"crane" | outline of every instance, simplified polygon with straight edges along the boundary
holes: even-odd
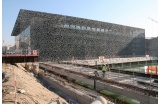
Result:
[[[149,17],[147,18],[156,23],[158,23],[158,21],[155,21],[157,20],[150,18],[152,17]]]
[[[158,21],[150,17],[147,18],[153,22],[158,24]],[[152,28],[151,32],[152,30],[152,35],[153,33],[153,23],[151,28]]]

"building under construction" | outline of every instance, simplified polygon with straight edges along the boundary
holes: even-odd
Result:
[[[40,60],[65,60],[70,59],[74,57],[81,59],[88,57],[94,57],[110,55],[118,56],[129,55],[145,55],[145,30],[143,29],[127,26],[104,22],[86,19],[68,16],[62,15],[53,14],[41,12],[26,10],[20,10],[14,27],[11,35],[16,37],[16,49],[24,49],[39,50],[39,55]]]

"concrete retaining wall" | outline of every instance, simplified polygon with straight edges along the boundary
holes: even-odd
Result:
[[[120,87],[108,84],[98,81],[96,83],[96,89],[99,90],[106,90],[122,95],[132,98],[139,101],[143,104],[158,104],[158,99],[144,95],[143,95],[139,93],[128,89],[124,89]],[[40,64],[41,67],[43,67],[48,70],[53,71],[59,74],[67,76],[69,78],[81,81],[85,83],[89,84],[93,86],[94,84],[93,79],[88,79],[79,75],[74,74],[72,73],[68,73],[67,71],[55,69],[51,68],[51,67]]]
[[[33,69],[32,70],[34,74],[38,74],[39,72],[39,64],[33,64]]]
[[[130,90],[130,91],[124,88],[108,84],[102,82],[96,81],[96,90],[100,90],[98,91],[102,90],[106,89],[106,90],[117,93],[118,94],[126,96],[139,101],[143,104],[158,104],[158,99],[155,99],[155,98],[140,94],[141,93],[135,92]]]
[[[27,63],[26,62],[25,67],[27,71],[31,71],[32,69],[32,63]]]
[[[37,75],[39,72],[39,63],[26,63],[25,65],[25,69],[28,71],[32,71],[33,73]]]
[[[47,70],[54,71],[54,72],[59,74],[62,75],[69,77],[68,76],[70,77],[68,78],[75,79],[76,77],[76,80],[83,81],[85,80],[85,84],[86,83],[93,85],[94,83],[94,81],[81,76],[71,73],[68,72],[63,70],[59,70],[52,68],[51,67],[40,64],[40,66],[46,69]]]
[[[84,93],[83,92],[79,92],[73,89],[72,88],[65,85],[61,84],[56,81],[54,81],[56,80],[48,76],[45,76],[43,77],[44,81],[48,82],[50,85],[51,86],[52,86],[59,90],[68,95],[81,104],[91,104],[92,103],[94,99],[88,96]]]

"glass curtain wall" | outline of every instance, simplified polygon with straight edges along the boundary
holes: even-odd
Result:
[[[19,36],[19,48],[23,50],[28,49],[26,50],[30,49],[30,26],[28,27],[22,32],[21,33]]]

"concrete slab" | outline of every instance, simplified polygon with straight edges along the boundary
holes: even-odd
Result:
[[[97,81],[96,86],[97,84],[97,90],[103,90],[105,89],[112,92],[126,96],[127,96],[134,99],[138,100],[144,103],[145,104],[155,104],[159,103],[158,102],[157,98],[153,98],[142,94],[138,92],[133,91],[128,89],[119,88],[118,86],[115,86],[108,84],[100,82]],[[77,75],[73,73],[68,73],[64,71],[56,69],[53,70],[53,69],[48,66],[42,65],[40,63],[41,68],[43,66],[45,68],[49,70],[51,70],[55,72],[66,76],[73,79],[81,81],[85,83],[87,83],[93,86],[93,84],[94,84],[92,79],[87,79],[89,78],[82,77],[79,75]],[[111,72],[110,74],[111,76],[109,77],[116,80],[120,77],[119,76],[123,77],[124,75],[124,79],[123,80],[126,80],[126,76],[128,77],[128,81],[124,81],[124,83],[127,82],[127,84],[132,81],[134,77],[131,75],[127,75],[119,73],[118,74],[113,72]],[[50,64],[57,67],[65,68],[66,66],[67,65],[59,64],[61,65],[55,64]],[[70,69],[71,70],[78,72],[80,71],[75,69],[77,68],[76,67],[78,66],[72,66],[70,65],[67,67],[71,66]],[[86,68],[88,69],[84,68],[84,70],[88,70],[92,71],[92,69]],[[81,69],[81,73],[86,73],[84,74],[88,73],[86,72],[82,70]],[[129,84],[133,84],[139,86],[136,82],[132,83]],[[116,79],[115,78],[116,75],[118,75]],[[113,78],[112,76],[113,73]],[[136,78],[138,78],[137,76]],[[145,79],[147,79],[146,77]],[[122,81],[122,79],[120,80]],[[155,103],[156,101],[157,103]],[[107,75],[108,77],[108,74]],[[148,79],[149,81],[149,78]]]

